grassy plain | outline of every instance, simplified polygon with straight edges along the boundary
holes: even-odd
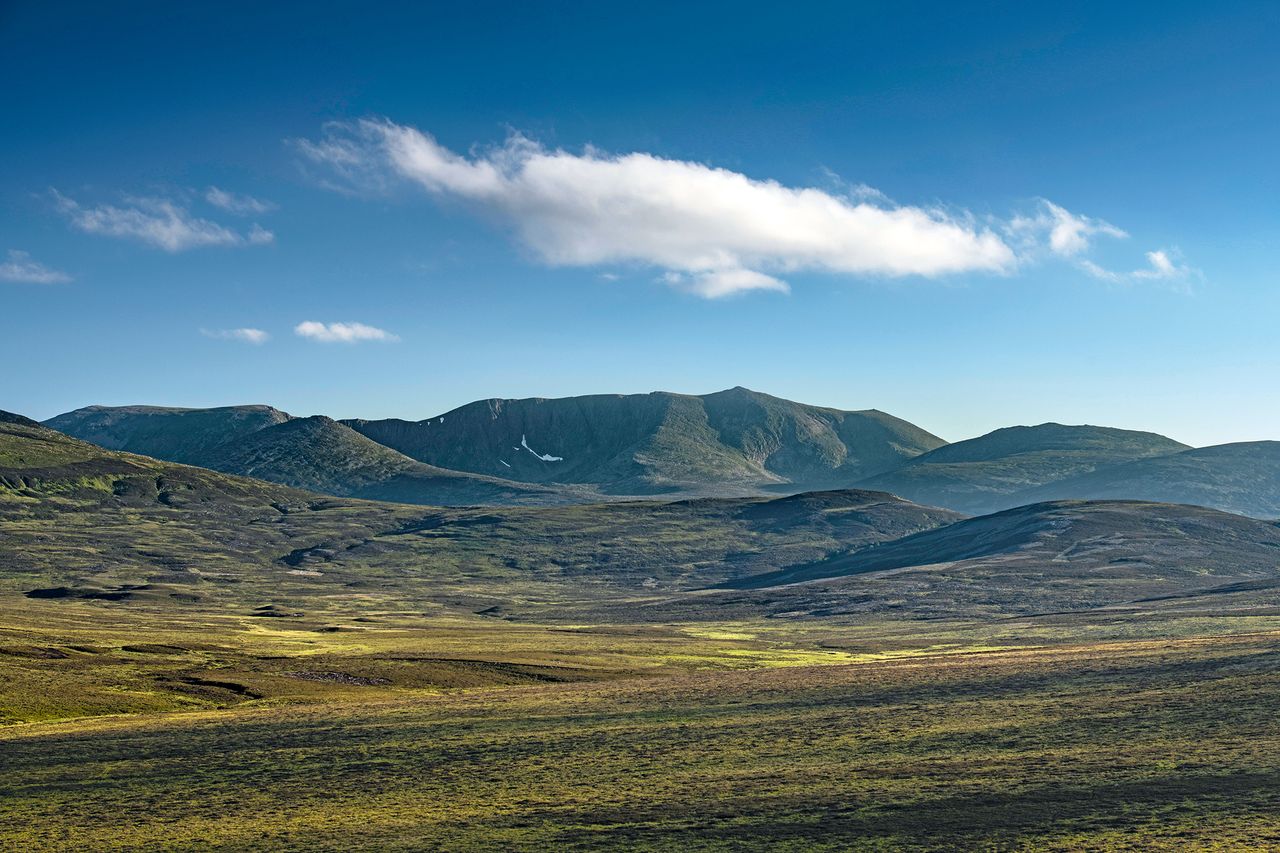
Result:
[[[334,499],[104,450],[22,424],[1,428],[0,517],[0,850],[711,849],[1262,847],[1280,845],[1280,723],[1280,595],[1267,524],[1221,517],[1174,523],[1190,510],[1164,507],[1043,508],[979,537],[991,557],[775,589],[713,591],[706,586],[869,546],[887,560],[900,536],[943,538],[953,515],[866,493],[826,493],[776,500],[645,503],[535,510],[429,509]]]
[[[531,626],[441,626],[442,631],[356,640],[264,634],[257,660],[285,654],[289,671],[382,673],[392,684],[343,684],[256,672],[243,660],[221,676],[265,691],[292,679],[298,688],[212,710],[94,717],[0,728],[0,845],[8,849],[584,849],[604,846],[649,849],[1043,848],[1260,847],[1280,845],[1280,630],[1169,639],[1057,642],[1013,648],[982,647],[969,627],[951,625],[929,646],[882,641],[835,632],[837,649],[740,625],[561,631]],[[523,661],[490,687],[447,681],[448,669],[435,669],[439,683],[410,685],[382,655],[383,643],[444,658]],[[500,669],[471,671],[482,681]]]

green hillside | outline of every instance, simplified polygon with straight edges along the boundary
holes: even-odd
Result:
[[[368,439],[346,426],[324,416],[296,418],[256,431],[208,452],[203,463],[216,470],[243,475],[331,495],[440,506],[493,504],[502,505],[532,504],[551,505],[583,500],[588,496],[561,489],[445,470],[421,463]]]
[[[213,452],[228,442],[233,442],[260,429],[289,421],[288,414],[267,405],[245,405],[202,409],[144,406],[89,406],[59,415],[44,422],[45,426],[103,447],[191,465],[205,465]]]
[[[1000,429],[977,438],[949,444],[912,459],[894,471],[860,481],[858,487],[887,491],[916,502],[952,508],[971,514],[987,513],[1024,504],[1018,493],[1111,464],[1186,450],[1187,446],[1157,434],[1094,426],[1071,426],[1051,423]]]
[[[1257,597],[1255,603],[1274,602],[1280,593],[1280,525],[1195,506],[1122,501],[1065,502],[1031,505],[966,520],[874,547],[727,583],[730,588],[766,590],[769,607],[776,612],[842,614],[876,612],[893,603],[898,611],[936,618],[950,614],[1003,616],[1092,610],[1096,608],[1153,607],[1159,601],[1196,598],[1209,603],[1247,583]],[[731,598],[735,607],[747,607],[761,598]]]
[[[1260,518],[1280,518],[1280,441],[1261,441],[1236,443],[1188,450],[1174,454],[1103,467],[1091,472],[1016,494],[1011,499],[1026,503],[1052,499],[1128,499],[1194,504]]]
[[[592,497],[586,492],[442,470],[419,462],[370,440],[327,417],[296,418],[268,406],[242,406],[207,409],[178,409],[138,406],[118,408],[94,406],[57,416],[44,425],[101,446],[260,479],[331,495],[430,505],[547,505],[582,502]]]
[[[611,494],[652,494],[671,492],[747,494],[770,488],[790,492],[845,487],[856,480],[898,467],[906,460],[943,444],[942,440],[902,420],[874,410],[851,412],[804,405],[739,388],[699,397],[661,392],[639,395],[600,395],[558,399],[484,400],[420,422],[347,420],[356,431],[418,460],[441,467],[525,481],[592,484]]]
[[[703,499],[672,503],[632,502],[544,508],[444,509],[329,498],[269,483],[102,449],[42,427],[0,423],[0,520],[7,534],[0,546],[0,585],[15,591],[105,600],[203,602],[200,606],[255,606],[291,601],[300,609],[382,605],[385,601],[472,611],[488,608],[531,615],[572,602],[585,609],[624,593],[647,598],[803,562],[954,521],[958,514],[919,506],[879,493],[841,492],[770,499]]]

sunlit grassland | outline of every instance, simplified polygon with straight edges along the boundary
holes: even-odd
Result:
[[[1280,635],[1267,633],[1197,638],[1094,642],[999,650],[921,653],[830,665],[739,669],[674,667],[599,681],[321,697],[307,702],[257,701],[222,710],[98,718],[0,729],[4,769],[0,800],[0,845],[98,849],[351,849],[583,848],[605,844],[640,849],[740,849],[768,845],[793,848],[1027,846],[1055,849],[1146,847],[1185,844],[1243,847],[1280,844],[1280,723]],[[576,648],[589,658],[602,650],[576,633],[555,654]],[[534,652],[536,629],[502,640]]]

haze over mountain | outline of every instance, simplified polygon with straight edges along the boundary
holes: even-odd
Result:
[[[1021,492],[1119,462],[1169,454],[1188,449],[1186,445],[1157,434],[1095,426],[1075,426],[1050,423],[1034,426],[1017,426],[997,430],[980,437],[945,445],[913,459],[892,471],[860,481],[858,487],[887,491],[917,502],[951,508],[971,514],[987,513],[1029,502],[1018,497]],[[1049,488],[1052,497],[1062,497]]]
[[[752,493],[762,489],[790,491],[846,487],[860,479],[896,468],[906,460],[942,445],[943,440],[912,424],[876,410],[846,411],[800,404],[739,387],[702,396],[658,392],[636,395],[596,395],[558,399],[482,400],[419,422],[396,420],[352,420],[344,422],[374,440],[421,461],[441,467],[537,483],[547,482],[593,484],[610,494],[655,494],[670,492]]]
[[[1011,498],[1020,504],[1050,499],[1087,499],[1120,498],[1200,505],[1265,519],[1280,518],[1280,441],[1258,441],[1205,447],[1103,467],[1091,472],[1018,493]]]

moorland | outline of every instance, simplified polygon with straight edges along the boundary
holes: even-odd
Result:
[[[1259,847],[1280,843],[1276,814],[1280,685],[1280,551],[1271,445],[1197,450],[1150,433],[1048,424],[950,444],[883,412],[845,413],[735,390],[720,395],[484,402],[421,422],[379,423],[293,417],[266,406],[205,410],[91,407],[39,424],[13,414],[0,418],[0,838],[7,849],[714,849]]]

